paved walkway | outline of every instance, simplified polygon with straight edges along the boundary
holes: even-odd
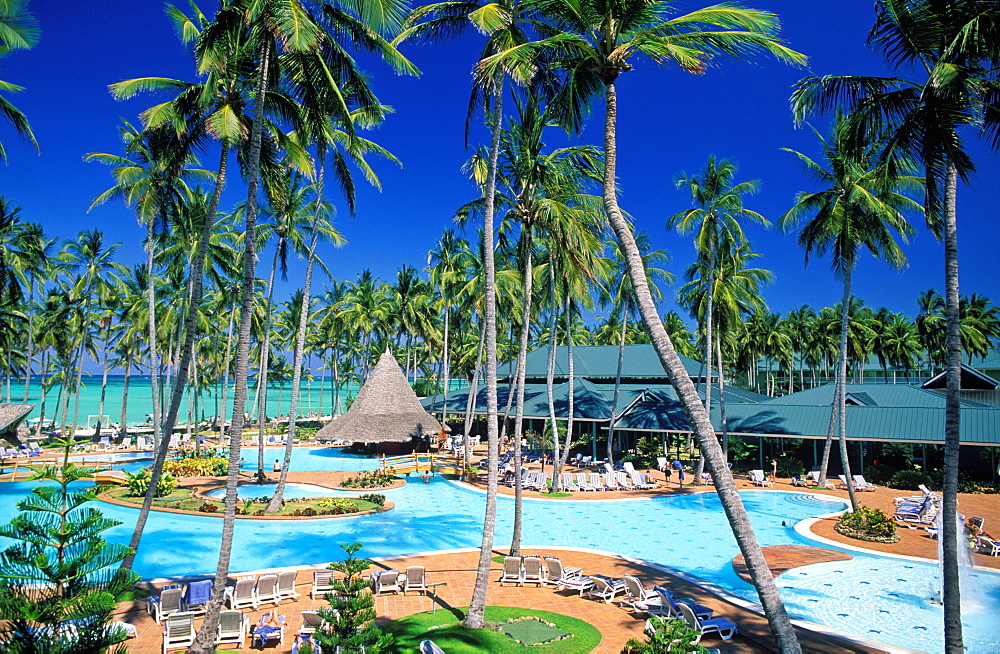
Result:
[[[739,625],[740,635],[728,642],[712,637],[705,638],[705,644],[727,652],[766,652],[775,650],[774,642],[763,618],[706,592],[695,585],[652,568],[613,557],[555,549],[524,552],[559,556],[564,565],[582,567],[585,574],[598,573],[616,577],[628,574],[638,576],[649,589],[654,584],[664,585],[679,596],[691,597],[715,610],[715,615],[731,619]],[[629,638],[641,636],[645,617],[616,604],[607,604],[581,597],[574,591],[557,591],[552,587],[499,585],[500,564],[492,563],[487,600],[488,605],[520,607],[557,612],[585,620],[600,630],[603,637],[594,653],[619,653]],[[467,606],[475,580],[478,553],[470,551],[457,552],[377,561],[371,569],[403,569],[410,565],[425,565],[428,583],[446,582],[437,588],[437,611]],[[303,596],[296,602],[287,601],[277,608],[289,624],[284,645],[270,644],[263,650],[274,652],[290,652],[294,637],[302,623],[300,611],[325,606],[325,600],[312,600],[308,597],[312,570],[301,570],[297,578],[298,592]],[[120,604],[117,617],[137,626],[139,637],[129,643],[129,650],[139,652],[159,652],[162,641],[162,630],[145,611],[143,601]],[[435,604],[431,597],[416,593],[383,595],[375,598],[379,623],[431,609]],[[797,632],[805,652],[876,652],[882,650],[856,646],[800,628]],[[272,604],[246,614],[255,622],[266,612],[275,610]],[[249,648],[249,640],[240,652],[261,651]]]

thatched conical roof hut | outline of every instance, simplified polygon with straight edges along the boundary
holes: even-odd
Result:
[[[18,428],[23,420],[34,408],[35,404],[0,404],[0,438],[6,438],[14,442],[19,442],[18,433]]]
[[[393,356],[387,351],[382,355],[347,412],[333,420],[318,431],[317,438],[353,442],[409,442],[411,438],[440,433],[440,423],[424,410]]]

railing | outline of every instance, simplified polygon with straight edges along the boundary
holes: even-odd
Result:
[[[407,474],[411,472],[429,471],[445,469],[452,470],[462,474],[462,466],[454,461],[451,457],[432,453],[414,453],[412,454],[387,457],[384,454],[379,466],[383,470],[390,468],[399,473]]]

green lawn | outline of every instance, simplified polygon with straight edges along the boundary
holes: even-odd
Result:
[[[499,622],[525,616],[535,616],[572,634],[570,638],[548,644],[526,647],[498,631],[466,629],[458,624],[467,607],[449,610],[440,609],[434,614],[427,612],[408,616],[385,625],[383,629],[396,637],[396,643],[392,651],[403,654],[419,652],[419,643],[425,639],[431,640],[449,654],[461,654],[533,652],[540,654],[583,654],[591,651],[600,644],[601,634],[597,629],[580,619],[551,612],[509,607],[486,607],[486,622]]]

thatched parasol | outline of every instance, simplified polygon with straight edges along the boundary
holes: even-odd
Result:
[[[321,428],[317,434],[318,438],[356,442],[408,442],[414,437],[439,433],[441,429],[439,422],[424,410],[393,356],[387,351],[382,355],[348,411]]]
[[[0,404],[0,435],[8,437],[17,441],[16,435],[17,429],[21,422],[34,408],[35,404]]]

